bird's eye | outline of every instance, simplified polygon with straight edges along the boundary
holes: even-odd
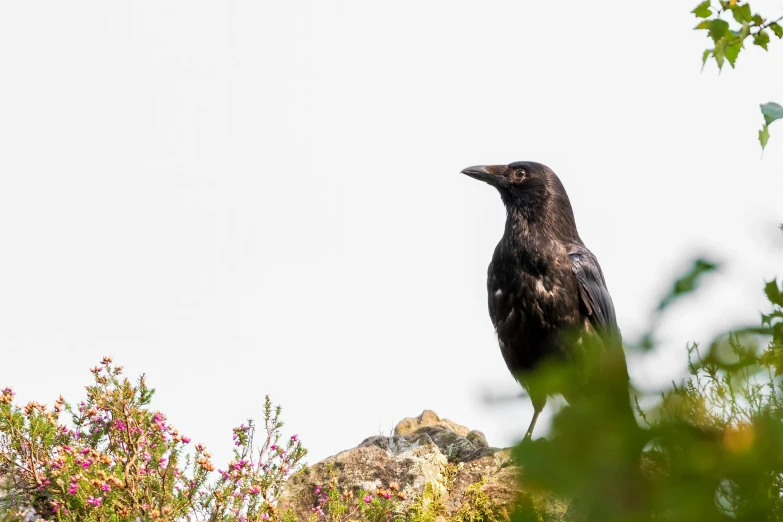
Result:
[[[517,169],[515,169],[512,174],[515,179],[520,180],[524,178],[527,174],[525,170],[521,168]]]

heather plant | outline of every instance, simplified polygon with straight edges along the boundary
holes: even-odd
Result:
[[[113,366],[111,358],[106,357],[92,371],[94,384],[87,387],[87,398],[74,407],[60,397],[51,408],[33,401],[22,407],[13,404],[14,393],[9,387],[0,392],[0,478],[7,480],[18,503],[34,507],[39,516],[58,521],[193,520],[235,521],[273,520],[276,514],[276,499],[287,476],[298,468],[305,451],[296,435],[281,443],[280,407],[274,408],[267,396],[264,408],[264,438],[256,447],[256,425],[251,421],[234,429],[234,458],[224,470],[215,471],[210,454],[202,444],[191,445],[191,439],[175,430],[163,413],[147,408],[155,391],[148,387],[143,376],[134,384],[122,376],[122,366]],[[30,511],[8,510],[5,519],[9,521],[28,516]],[[60,421],[65,412],[69,421]]]
[[[288,477],[302,467],[298,464],[306,454],[296,433],[281,443],[280,429],[283,425],[280,420],[281,406],[274,407],[267,395],[264,406],[264,429],[261,433],[261,444],[257,445],[257,425],[251,420],[234,429],[234,458],[225,470],[218,470],[219,478],[214,483],[210,482],[204,491],[200,492],[199,500],[194,511],[201,515],[200,519],[214,521],[232,521],[249,522],[278,519],[284,514],[278,512],[277,500]]]

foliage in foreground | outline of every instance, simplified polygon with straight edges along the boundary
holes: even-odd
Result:
[[[617,388],[600,380],[576,406],[566,408],[556,416],[549,441],[522,442],[515,451],[524,472],[525,486],[575,499],[583,520],[608,521],[664,520],[669,521],[783,521],[783,315],[783,288],[774,280],[764,288],[772,310],[762,316],[762,324],[719,337],[704,351],[697,345],[689,346],[689,378],[661,394],[658,405],[647,410],[637,409],[645,426],[632,426],[622,423],[622,411],[606,396]],[[540,520],[534,515],[518,515],[515,520]],[[673,294],[689,285],[675,284]],[[697,263],[693,270],[703,272],[704,264]],[[662,304],[661,310],[673,299],[670,295]],[[680,281],[694,279],[692,271]]]

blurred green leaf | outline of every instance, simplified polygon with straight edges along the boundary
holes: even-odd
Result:
[[[775,369],[775,375],[780,375],[783,368],[783,349],[778,348],[774,349],[769,349],[759,358],[759,362],[764,365]]]
[[[743,43],[747,36],[749,36],[750,32],[750,25],[748,24],[743,24],[743,25],[740,31],[739,36],[741,40],[741,44]]]
[[[702,59],[702,71],[707,61],[709,57],[712,53],[712,50],[709,49],[704,51]]]
[[[658,310],[662,310],[669,306],[673,301],[682,296],[695,290],[701,277],[705,274],[714,271],[718,266],[717,264],[703,259],[697,259],[685,274],[676,280],[669,294],[662,300],[658,306]]]
[[[760,107],[766,123],[768,125],[777,120],[783,118],[783,106],[780,105],[774,102],[770,102],[762,105]]]
[[[766,50],[768,50],[767,44],[771,41],[768,33],[764,30],[763,30],[753,35],[754,44],[761,47]]]
[[[783,38],[783,27],[776,22],[774,22],[769,25],[769,27],[778,38]]]
[[[766,295],[770,302],[779,306],[783,306],[783,290],[778,288],[777,280],[775,279],[766,284],[764,290]]]
[[[762,150],[763,150],[768,142],[769,138],[769,135],[768,126],[765,124],[761,130],[759,132],[759,140],[761,144]]]
[[[707,18],[711,16],[712,12],[710,8],[711,0],[705,0],[698,5],[692,12],[696,16],[700,18]]]
[[[759,138],[763,151],[770,137],[768,126],[773,122],[779,119],[783,118],[783,107],[775,102],[769,102],[760,106],[765,120],[765,124],[759,133]]]
[[[749,3],[740,5],[735,4],[731,9],[734,19],[739,23],[748,23],[752,21],[752,15]]]
[[[772,326],[772,321],[776,318],[783,319],[783,311],[776,310],[769,314],[762,314],[762,325]]]
[[[642,337],[637,346],[640,350],[644,351],[648,351],[652,350],[655,346],[655,342],[653,338],[653,332],[646,332]]]
[[[726,58],[726,52],[727,42],[726,38],[722,38],[717,41],[714,49],[713,50],[713,55],[718,65],[719,69],[722,69]]]
[[[725,51],[725,56],[729,63],[733,69],[739,53],[742,47],[742,41],[738,39],[736,42],[726,46]]]
[[[729,31],[729,23],[721,19],[715,19],[709,22],[709,35],[717,45],[718,41],[726,36]]]

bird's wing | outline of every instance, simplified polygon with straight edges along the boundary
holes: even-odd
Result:
[[[584,247],[578,247],[568,252],[572,263],[572,272],[578,282],[580,298],[586,308],[589,319],[594,328],[603,335],[615,336],[619,338],[620,334],[616,319],[616,315],[611,297],[607,289],[601,269],[594,255]]]
[[[577,280],[580,298],[587,312],[590,324],[600,336],[602,347],[599,370],[605,383],[615,391],[610,395],[616,402],[616,411],[621,413],[635,427],[636,423],[629,396],[627,384],[629,378],[623,345],[612,300],[606,286],[602,271],[594,255],[582,245],[568,251],[572,264],[572,272]]]

